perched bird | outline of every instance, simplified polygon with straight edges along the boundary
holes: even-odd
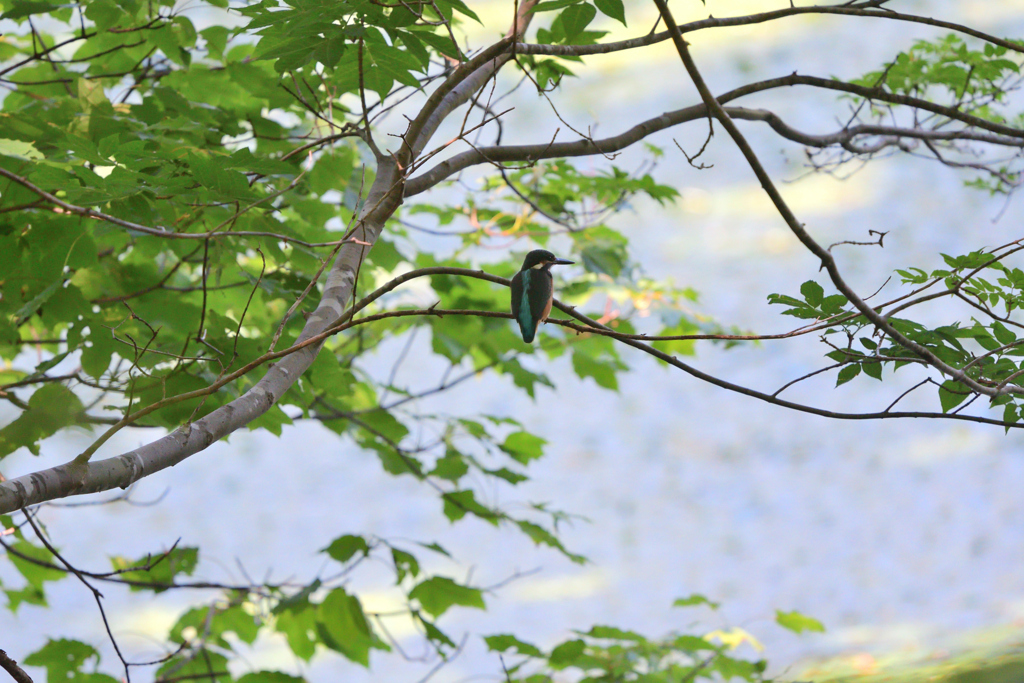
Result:
[[[519,272],[511,280],[511,308],[513,316],[518,323],[525,342],[530,343],[534,340],[539,324],[547,319],[551,309],[553,298],[553,280],[550,270],[553,265],[562,264],[572,264],[572,261],[556,258],[551,252],[538,249],[528,253]]]

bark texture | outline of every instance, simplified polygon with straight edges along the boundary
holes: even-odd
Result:
[[[253,421],[270,409],[310,366],[318,354],[320,345],[311,345],[282,358],[245,394],[193,423],[184,425],[164,437],[117,456],[84,464],[68,463],[0,483],[0,513],[8,513],[27,506],[72,495],[85,494],[126,487],[138,480],[182,461]],[[317,308],[310,316],[298,340],[302,341],[323,332],[341,315],[351,298],[357,271],[370,247],[352,242],[342,246],[326,278],[323,296]],[[375,180],[368,193],[354,237],[373,245],[385,223],[402,202],[402,179],[394,162],[385,160],[378,167]]]

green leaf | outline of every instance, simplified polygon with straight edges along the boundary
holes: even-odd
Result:
[[[0,139],[0,155],[4,155],[31,161],[34,160],[42,159],[43,155],[36,149],[32,143],[16,140]]]
[[[208,647],[201,647],[198,653],[184,652],[169,659],[157,669],[155,679],[160,680],[167,678],[176,678],[180,681],[203,680],[207,683],[234,683],[228,672],[228,660],[225,655]],[[174,675],[165,675],[172,671]],[[227,649],[227,642],[223,646]]]
[[[573,234],[573,239],[579,251],[583,266],[589,272],[605,274],[613,278],[619,277],[627,268],[629,263],[628,240],[621,234],[603,225]]]
[[[711,601],[703,595],[697,594],[692,594],[685,598],[678,598],[672,603],[673,607],[683,607],[705,605],[716,611],[720,607],[720,603]]]
[[[625,26],[627,25],[622,0],[595,0],[595,5],[603,14],[619,21]]]
[[[576,664],[585,651],[586,645],[582,639],[575,639],[561,643],[553,649],[548,658],[551,665],[556,668],[564,668]]]
[[[152,555],[133,561],[120,557],[111,557],[111,563],[114,570],[120,572],[120,577],[126,580],[150,585],[132,585],[131,590],[149,590],[159,593],[169,589],[178,574],[192,575],[197,565],[199,548],[193,547],[179,547],[162,554]]]
[[[1017,338],[1015,334],[998,321],[994,321],[991,326],[994,335],[1001,345],[1006,345],[1016,341]]]
[[[361,553],[365,558],[369,553],[369,546],[365,539],[361,536],[353,535],[344,535],[335,539],[326,547],[320,550],[327,554],[333,559],[341,563],[347,562],[357,553]]]
[[[801,633],[805,631],[825,632],[825,628],[821,622],[811,617],[805,615],[797,611],[783,612],[777,609],[775,620],[781,626],[796,633]]]
[[[450,558],[452,557],[450,553],[436,542],[429,543],[416,543],[426,549],[444,556]]]
[[[561,22],[566,39],[570,42],[582,33],[595,17],[597,12],[596,8],[592,5],[585,3],[581,3],[569,7],[564,10],[559,17]]]
[[[81,401],[71,390],[61,384],[49,383],[38,389],[28,400],[29,409],[24,412],[15,420],[0,430],[0,459],[20,447],[26,447],[34,454],[39,455],[39,442],[66,427],[78,423],[84,411]]]
[[[82,109],[86,112],[91,112],[92,109],[104,105],[109,105],[109,101],[104,90],[102,83],[98,81],[81,78],[78,81],[78,98]]]
[[[230,163],[222,158],[213,157],[207,158],[191,153],[188,158],[189,165],[196,180],[219,197],[230,200],[244,199],[253,199],[255,196],[243,174],[233,170],[229,170],[226,166]]]
[[[1003,418],[1003,422],[1007,424],[1006,431],[1009,432],[1010,426],[1016,423],[1020,420],[1019,411],[1019,407],[1012,403],[1008,403],[1004,408]]]
[[[593,627],[584,634],[593,638],[632,642],[642,642],[646,640],[641,634],[631,631],[603,625],[598,625]]]
[[[446,646],[453,649],[457,647],[453,640],[433,623],[423,617],[421,613],[415,612],[417,619],[424,629],[427,639],[438,646]]]
[[[968,398],[972,393],[966,386],[955,380],[948,380],[943,382],[938,391],[941,406],[944,413],[948,412]]]
[[[457,521],[461,519],[467,514],[471,514],[497,526],[500,518],[498,514],[478,502],[473,491],[468,489],[445,493],[442,495],[443,503],[443,512],[450,521]]]
[[[415,577],[419,574],[420,568],[419,563],[416,557],[410,553],[396,548],[392,548],[392,557],[394,565],[396,569],[397,577],[396,583],[400,583],[406,576]]]
[[[812,280],[803,283],[800,288],[801,293],[808,304],[817,309],[822,303],[824,296],[824,289],[816,282]]]
[[[317,632],[317,608],[309,603],[307,599],[302,599],[290,609],[285,610],[276,615],[274,627],[277,632],[284,634],[289,648],[298,657],[306,661],[310,660],[316,652],[316,644],[320,641]]]
[[[531,398],[535,398],[535,386],[539,384],[552,388],[556,387],[547,376],[543,374],[535,373],[523,367],[517,359],[513,358],[503,362],[499,367],[500,371],[507,373],[511,376],[515,385],[525,390]]]
[[[54,281],[20,308],[15,315],[16,320],[15,325],[20,326],[32,316],[36,314],[42,305],[50,299],[55,294],[59,291],[65,280],[62,278]]]
[[[9,9],[0,15],[0,19],[18,19],[37,14],[44,14],[58,9],[61,5],[56,5],[49,2],[34,0],[13,0]]]
[[[509,434],[499,448],[521,464],[527,464],[532,460],[540,458],[543,454],[543,445],[547,442],[542,438],[524,431],[518,431]]]
[[[533,657],[541,657],[542,653],[537,647],[514,636],[509,634],[500,634],[485,637],[484,640],[488,647],[489,651],[496,652],[507,652],[512,649],[518,654]]]
[[[41,589],[44,582],[61,580],[67,576],[67,572],[47,565],[60,566],[53,554],[46,548],[34,545],[24,540],[19,540],[11,545],[11,551],[6,555],[15,567],[31,586]]]
[[[95,23],[97,29],[101,31],[105,31],[114,26],[121,20],[127,18],[124,10],[111,0],[94,0],[86,6],[85,13],[86,17]]]
[[[480,20],[476,13],[471,10],[462,0],[445,0],[440,4],[450,6],[457,10],[461,13],[473,19],[479,23]]]
[[[450,448],[444,457],[439,458],[430,474],[437,477],[451,481],[456,482],[464,476],[468,471],[469,467],[463,456]]]
[[[347,593],[344,588],[337,588],[331,592],[319,606],[317,614],[317,628],[326,646],[340,653],[350,660],[366,667],[369,667],[369,650],[378,645],[367,621],[360,602],[356,597]]]
[[[838,373],[836,385],[837,387],[848,382],[858,375],[861,371],[862,366],[860,364],[852,363],[843,367]]]
[[[211,57],[217,58],[221,58],[226,47],[229,34],[227,27],[221,26],[211,26],[204,29],[199,32],[206,42],[207,49]],[[228,7],[226,0],[216,0],[216,2],[224,2],[224,7]]]
[[[237,683],[304,683],[306,679],[294,676],[278,671],[259,671],[245,674],[237,679]]]
[[[398,443],[409,434],[408,428],[393,415],[389,412],[384,410],[376,410],[359,416],[360,422],[364,424],[377,435],[381,436],[394,443]]]
[[[21,589],[11,590],[5,588],[4,592],[8,600],[8,607],[12,613],[16,613],[21,604],[29,604],[43,607],[47,607],[48,605],[44,591],[39,587],[29,584]]]
[[[533,540],[538,545],[546,545],[555,549],[562,553],[572,561],[577,564],[583,564],[587,561],[585,557],[581,555],[569,552],[555,534],[541,526],[527,520],[520,520],[514,522],[518,528]]]
[[[50,639],[43,647],[25,658],[24,665],[46,668],[47,674],[47,681],[51,683],[67,681],[73,683],[116,683],[116,679],[106,675],[82,672],[80,668],[92,659],[94,664],[99,662],[99,654],[95,648],[80,641],[65,639],[54,640]]]
[[[618,389],[616,373],[620,368],[620,364],[614,362],[599,359],[576,348],[572,357],[573,369],[581,379],[591,377],[600,387],[614,391]]]
[[[503,467],[496,469],[489,469],[483,470],[488,474],[504,480],[514,485],[527,481],[530,478],[520,473],[508,469],[508,468]]]
[[[221,632],[232,632],[241,642],[252,645],[259,633],[260,622],[257,618],[250,614],[239,604],[214,614],[214,627]]]
[[[539,3],[531,10],[535,13],[558,10],[559,9],[580,3],[583,0],[547,0],[544,2]]]
[[[241,604],[211,610],[208,606],[196,607],[185,612],[172,627],[168,635],[168,639],[179,644],[186,642],[187,629],[194,629],[198,632],[207,634],[206,641],[223,648],[229,648],[229,642],[224,636],[228,633],[233,633],[242,642],[253,643],[258,634],[260,626],[253,616],[245,611]]]
[[[423,609],[434,617],[438,617],[454,605],[486,609],[481,590],[459,584],[449,578],[435,576],[421,582],[410,591],[408,598],[418,600]]]
[[[841,294],[836,294],[824,298],[820,305],[822,312],[829,316],[837,314],[842,311],[843,307],[847,304],[847,300],[845,296]]]
[[[305,609],[309,604],[309,597],[317,591],[322,585],[321,579],[315,579],[311,583],[304,587],[298,592],[283,598],[278,603],[272,610],[272,614],[279,614],[288,611],[293,611]]]
[[[864,374],[877,380],[882,380],[882,362],[876,362],[866,361],[860,364]]]
[[[699,652],[705,650],[713,650],[717,649],[715,645],[709,642],[704,638],[691,635],[683,635],[674,639],[672,642],[673,647],[688,653]]]

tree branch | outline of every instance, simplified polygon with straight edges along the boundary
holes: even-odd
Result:
[[[276,400],[313,360],[319,347],[326,338],[356,326],[388,318],[411,316],[466,315],[499,318],[511,318],[507,312],[426,309],[390,311],[354,319],[353,315],[410,280],[426,276],[446,274],[477,278],[508,287],[508,279],[481,271],[450,267],[430,267],[407,272],[393,279],[362,299],[328,324],[318,323],[314,327],[318,332],[312,333],[309,323],[297,342],[288,349],[265,355],[229,377],[236,377],[272,360],[282,359],[246,394],[191,425],[186,425],[160,440],[109,459],[57,466],[0,483],[0,514],[63,497],[126,487],[139,479],[176,464],[254,419],[270,408]],[[844,413],[830,411],[788,401],[714,377],[648,345],[648,341],[684,339],[730,339],[731,335],[680,335],[661,338],[619,333],[580,313],[574,308],[556,300],[554,306],[584,325],[552,318],[550,322],[584,333],[608,336],[653,356],[697,378],[719,387],[797,411],[838,419],[908,418],[957,419],[1004,426],[1003,421],[974,416],[919,412]],[[338,300],[325,294],[326,309],[332,311]],[[188,398],[216,390],[218,383],[204,390],[189,393]],[[764,339],[792,336],[787,334],[756,337]],[[184,395],[166,400],[183,400]]]
[[[728,113],[735,118],[765,121],[782,136],[802,144],[819,147],[841,144],[861,135],[890,135],[917,139],[952,140],[969,140],[1007,146],[1024,147],[1024,131],[989,121],[925,100],[819,77],[793,74],[746,85],[727,92],[716,99],[721,105],[744,96],[777,88],[804,85],[850,93],[866,98],[920,109],[944,116],[971,126],[990,131],[991,135],[966,130],[944,131],[869,125],[849,127],[832,134],[815,136],[798,131],[787,125],[774,113],[761,109],[729,108]],[[616,136],[599,139],[583,138],[570,142],[506,146],[482,147],[459,153],[439,163],[426,172],[407,180],[405,196],[410,197],[423,192],[457,172],[482,163],[529,163],[544,159],[609,154],[623,149],[656,132],[678,125],[707,117],[707,104],[699,104],[665,113],[645,121]]]
[[[396,156],[402,169],[408,169],[423,150],[439,126],[450,113],[466,102],[511,59],[516,41],[524,35],[533,17],[532,11],[538,0],[526,0],[519,5],[512,27],[504,38],[460,66],[431,94],[424,106],[410,125],[403,139],[403,145]]]
[[[32,679],[18,664],[15,660],[8,656],[4,650],[0,649],[0,666],[13,678],[16,683],[33,683]]]
[[[68,213],[88,218],[98,219],[132,231],[167,239],[190,240],[203,240],[226,237],[268,237],[279,241],[296,244],[312,248],[316,247],[335,246],[339,242],[317,243],[310,243],[277,233],[258,231],[224,231],[216,230],[204,233],[180,233],[138,224],[89,208],[71,204],[40,188],[25,178],[0,167],[0,176],[5,177],[17,183]],[[240,214],[271,198],[275,195],[269,195],[242,210]],[[282,190],[275,194],[279,194],[287,190]]]
[[[863,301],[851,287],[844,281],[830,252],[815,241],[798,220],[775,186],[751,147],[722,106],[715,98],[704,81],[664,0],[654,0],[673,37],[673,41],[687,71],[704,101],[720,121],[741,151],[763,188],[790,229],[801,243],[818,258],[835,286],[875,327],[883,331],[899,344],[914,353],[944,374],[955,379],[977,393],[993,397],[1006,393],[1022,393],[1024,389],[1018,386],[989,388],[968,377],[962,370],[951,366],[940,359],[929,349],[909,339],[892,327],[888,320]],[[1024,137],[1024,132],[1017,132]]]
[[[922,24],[952,30],[1024,54],[1024,48],[1020,44],[993,36],[965,25],[928,17],[872,8],[843,5],[829,6],[812,6],[787,8],[744,16],[719,18],[712,17],[687,23],[679,26],[680,33],[689,33],[710,28],[721,28],[759,24],[782,18],[803,15],[833,15],[875,18]],[[659,43],[672,37],[669,30],[645,36],[603,44],[581,45],[516,44],[516,52],[524,54],[579,57],[628,50]]]
[[[489,70],[487,63],[514,43],[515,36],[511,35],[457,70],[459,78],[449,77],[430,98],[431,105],[411,124],[401,153],[379,160],[375,178],[354,228],[350,231],[327,276],[321,301],[306,323],[295,344],[296,349],[270,368],[254,386],[241,396],[193,423],[187,424],[158,440],[117,457],[95,462],[82,456],[66,464],[0,483],[0,509],[11,510],[60,497],[125,487],[143,477],[178,463],[249,423],[269,410],[315,360],[322,343],[321,335],[346,314],[344,309],[354,293],[357,276],[365,257],[388,220],[402,203],[404,188],[404,170],[415,157],[411,152],[422,147],[444,117],[473,93],[468,89],[475,78]],[[521,5],[515,26],[522,32],[526,28],[535,0],[529,0]],[[476,87],[486,82],[489,74]]]
[[[10,511],[32,504],[61,497],[128,486],[136,480],[177,463],[245,425],[269,410],[314,360],[325,337],[362,322],[344,322],[373,299],[425,271],[400,276],[346,312],[346,304],[352,299],[359,268],[384,225],[402,202],[406,169],[446,115],[462,104],[508,59],[515,43],[510,36],[459,67],[431,96],[421,115],[411,123],[402,152],[380,163],[358,219],[327,275],[322,298],[293,347],[284,354],[270,354],[262,359],[281,358],[248,392],[197,421],[185,425],[161,439],[114,458],[92,462],[88,458],[0,483],[0,511]],[[794,233],[820,259],[837,286],[871,322],[945,374],[955,377],[976,391],[989,395],[1022,390],[1015,386],[991,388],[980,385],[900,335],[841,280],[831,255],[812,239],[789,210],[726,111],[704,86],[673,22],[669,27],[705,103],[660,116],[614,139],[543,146],[509,147],[472,153],[485,159],[487,153],[518,155],[547,154],[551,156],[616,151],[603,145],[628,144],[676,121],[703,118],[710,109],[729,131]],[[843,91],[870,99],[917,107],[1006,137],[1024,139],[1023,132],[921,100],[831,80],[795,75],[755,84],[726,93],[722,100],[782,86],[807,85]],[[623,338],[619,341],[649,353],[701,379],[725,388],[761,398],[759,393],[713,378],[647,346],[638,339]],[[75,214],[107,220],[115,218],[64,203],[20,177],[0,169],[0,173]],[[408,195],[422,191],[452,171],[434,169],[411,182]],[[850,416],[776,401],[779,405],[842,419],[866,419],[877,414]],[[177,235],[122,221],[123,226],[168,236]],[[559,304],[593,331],[596,323]],[[773,122],[768,114],[739,109],[765,121]],[[523,30],[532,2],[519,8],[527,13],[517,26]],[[884,413],[886,417],[936,415]],[[667,15],[663,0],[657,1]],[[602,334],[615,335],[604,327]]]

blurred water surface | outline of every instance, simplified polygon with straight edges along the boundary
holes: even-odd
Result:
[[[635,371],[622,377],[619,395],[575,378],[567,362],[530,361],[556,379],[559,391],[540,390],[534,403],[490,376],[470,381],[421,408],[459,414],[511,414],[548,439],[547,455],[517,492],[491,491],[496,502],[546,501],[587,518],[564,529],[565,544],[593,560],[581,568],[510,533],[471,521],[448,527],[430,490],[383,473],[376,459],[313,424],[287,428],[281,440],[265,433],[241,434],[139,484],[134,497],[143,502],[167,493],[155,507],[108,506],[47,514],[52,534],[70,558],[97,568],[108,553],[135,556],[181,541],[204,549],[200,574],[219,581],[243,575],[308,578],[318,565],[317,551],[343,532],[442,542],[462,564],[438,563],[435,568],[490,586],[518,572],[527,574],[488,598],[488,612],[457,611],[442,620],[454,632],[514,632],[543,646],[599,622],[657,634],[674,629],[740,625],[760,637],[775,671],[784,671],[802,657],[857,648],[928,647],[964,630],[1024,620],[1024,439],[1013,432],[946,422],[839,422],[790,412],[721,390],[627,353]],[[671,134],[691,153],[704,141],[702,123],[652,140],[669,151],[654,175],[684,191],[680,205],[667,210],[643,201],[615,220],[650,273],[702,291],[701,309],[722,321],[763,332],[784,331],[791,322],[764,304],[768,292],[795,292],[802,281],[818,277],[814,260],[788,233],[721,130],[704,155],[715,168],[696,172],[675,152]],[[891,158],[845,180],[819,176],[781,185],[797,214],[821,242],[866,238],[868,229],[889,230],[884,249],[840,247],[841,267],[855,286],[872,291],[898,266],[938,267],[938,252],[955,253],[1020,238],[1021,204],[1014,201],[996,223],[1002,204],[962,187],[962,176],[920,160]],[[861,74],[934,30],[871,20],[806,18],[693,36],[694,53],[715,91],[794,70],[824,76]],[[575,126],[600,121],[599,134],[612,134],[645,117],[697,101],[668,43],[637,53],[595,58],[557,102]],[[106,643],[91,595],[69,579],[49,590],[53,608],[0,612],[1,647],[20,658],[57,635]],[[700,344],[695,365],[733,381],[771,390],[815,367],[822,351],[811,339],[728,350]],[[131,649],[144,652],[184,605],[182,596],[145,597],[108,590],[114,632]],[[901,10],[967,21],[1001,36],[1024,34],[1024,1],[954,2],[896,2]],[[851,410],[883,408],[899,391],[862,377],[836,391],[827,377],[787,391],[788,398]],[[832,131],[843,110],[830,98],[795,90],[752,98],[810,133]],[[313,680],[418,680],[426,668],[390,656],[377,658],[372,673],[328,657],[307,671]],[[786,182],[804,174],[802,150],[773,138],[761,124],[741,123],[775,177]],[[554,129],[544,102],[522,89],[506,129],[518,141],[548,140]],[[49,440],[41,460],[19,452],[3,464],[9,476],[68,459],[87,441],[78,436]],[[397,378],[414,388],[432,386],[443,371],[422,335]],[[499,680],[501,665],[475,642],[439,675],[446,681],[486,673]],[[771,624],[775,609],[804,611],[829,627],[824,635],[795,636]],[[370,609],[386,609],[391,602],[383,570],[353,579]],[[246,660],[253,666],[293,669],[281,643],[269,639]],[[672,599],[697,592],[724,603],[721,613],[672,610]],[[780,3],[708,2],[715,15],[748,12]],[[150,432],[120,434],[104,451],[111,454],[153,438]],[[373,367],[385,374],[402,344],[398,340],[379,349]],[[638,34],[650,23],[630,21]],[[947,314],[938,303],[928,315]],[[626,168],[640,156],[619,159]]]

